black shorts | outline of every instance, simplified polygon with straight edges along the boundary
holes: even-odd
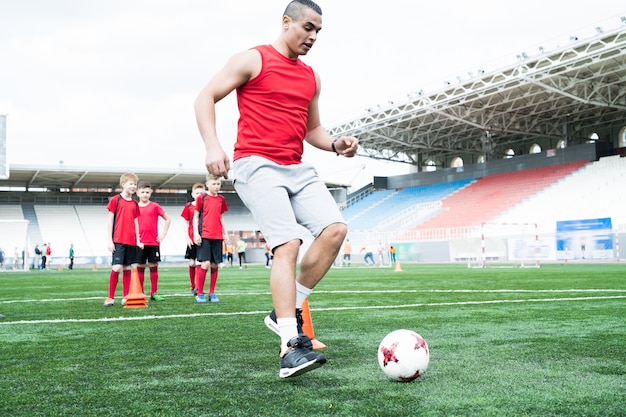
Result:
[[[160,246],[146,246],[142,249],[138,247],[137,249],[138,264],[146,264],[146,260],[149,263],[156,263],[161,261],[160,256]]]
[[[195,260],[197,257],[197,253],[198,247],[196,244],[192,244],[190,248],[190,246],[186,246],[185,259],[191,259]]]
[[[137,263],[137,251],[138,247],[134,245],[130,245],[118,243],[114,243],[114,251],[112,255],[112,265],[131,265]]]
[[[208,239],[202,238],[202,243],[198,248],[197,257],[198,261],[202,262],[206,261],[210,261],[211,263],[218,264],[222,262],[222,244],[223,240],[212,239]]]

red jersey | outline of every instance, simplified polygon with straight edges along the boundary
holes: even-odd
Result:
[[[196,210],[194,205],[195,201],[193,202],[187,202],[184,207],[181,213],[181,217],[185,219],[188,223],[188,234],[189,238],[193,241],[194,240],[193,219]]]
[[[134,199],[127,200],[119,194],[108,201],[107,210],[115,214],[113,226],[113,242],[123,244],[135,246],[137,245],[137,238],[134,220],[139,216],[139,209],[138,204]]]
[[[223,232],[221,219],[224,212],[228,211],[226,200],[222,195],[213,196],[209,194],[205,194],[197,197],[195,207],[196,211],[200,212],[201,232],[201,237],[207,239],[212,239],[223,240]]]
[[[139,211],[140,215],[138,219],[140,239],[143,244],[149,246],[158,246],[159,242],[157,240],[158,234],[158,218],[166,213],[161,206],[157,203],[151,201],[145,206],[139,205]]]
[[[314,70],[299,59],[290,59],[282,55],[271,45],[253,47],[260,53],[263,65],[259,74],[237,89],[237,97],[240,116],[238,124],[238,131],[233,160],[253,155],[261,156],[281,165],[297,164],[301,162],[303,150],[303,141],[307,132],[308,108],[317,88]]]

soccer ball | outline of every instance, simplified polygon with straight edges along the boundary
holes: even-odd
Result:
[[[393,331],[385,336],[379,345],[378,354],[378,362],[380,367],[389,379],[396,381],[410,382],[423,375],[429,364],[429,350],[426,341],[418,334],[410,330],[401,329]]]

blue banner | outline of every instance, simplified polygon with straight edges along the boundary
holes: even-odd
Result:
[[[612,230],[612,225],[611,218],[598,218],[596,219],[570,220],[568,221],[557,221],[556,246],[557,244],[557,259],[570,260],[613,259],[614,255],[613,246],[614,238]]]

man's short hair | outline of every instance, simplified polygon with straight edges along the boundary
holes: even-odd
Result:
[[[309,8],[313,10],[321,16],[322,15],[322,11],[319,5],[314,2],[310,0],[292,0],[287,6],[285,10],[284,15],[289,17],[295,20],[303,15],[305,8]]]

